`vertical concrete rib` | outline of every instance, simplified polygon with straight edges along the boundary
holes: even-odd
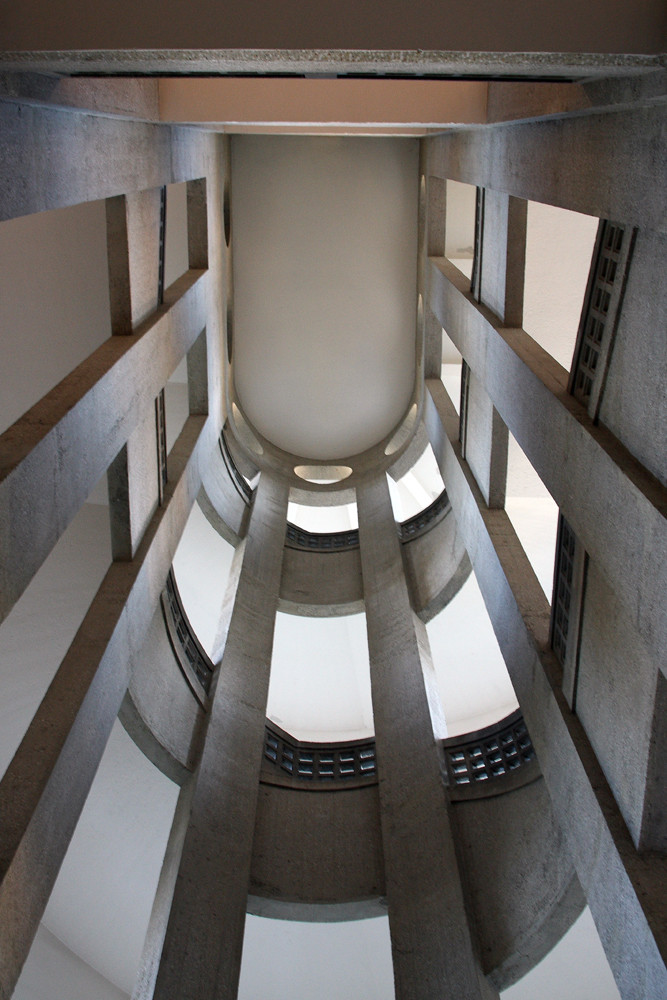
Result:
[[[397,1000],[431,1000],[435,997],[450,996],[465,1000],[495,995],[481,972],[471,940],[436,745],[433,735],[418,642],[385,475],[357,489],[362,572],[365,598],[380,792],[381,822],[396,994]]]
[[[190,823],[185,841],[154,997],[158,1000],[232,1000],[237,996],[264,731],[274,629],[282,565],[288,494],[287,483],[263,472],[256,493],[226,641],[210,712],[206,738],[197,778]]]

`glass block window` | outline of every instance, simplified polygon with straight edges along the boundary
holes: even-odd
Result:
[[[623,226],[602,219],[596,249],[596,257],[587,299],[582,316],[575,360],[572,393],[585,404],[590,399],[599,365],[603,341],[613,318],[609,315],[614,283],[620,277],[622,270],[619,266],[623,249],[625,230]]]
[[[551,641],[552,647],[560,662],[564,665],[567,649],[571,611],[573,596],[574,564],[577,541],[576,537],[565,519],[560,515],[557,551],[557,562],[554,580],[554,590],[552,606],[552,636]]]

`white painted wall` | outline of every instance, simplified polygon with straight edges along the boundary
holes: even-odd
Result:
[[[41,924],[13,995],[13,1000],[95,1000],[128,1000],[129,995],[116,987],[74,953],[44,926]]]
[[[375,444],[396,426],[407,411],[414,380],[418,172],[418,143],[412,139],[261,136],[235,136],[232,141],[232,233],[234,268],[234,380],[245,415],[264,436],[286,450],[302,457],[325,460],[353,455]]]
[[[18,218],[0,224],[0,324],[2,351],[0,370],[0,433],[8,427],[83,360],[110,335],[109,302],[107,267],[105,203],[100,201]]]

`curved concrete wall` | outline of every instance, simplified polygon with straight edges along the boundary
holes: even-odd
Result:
[[[129,734],[150,760],[168,776],[180,784],[195,766],[199,748],[199,735],[205,721],[205,714],[188,685],[176,659],[168,638],[161,608],[159,604],[136,662],[119,717]]]
[[[584,901],[538,769],[530,767],[528,782],[507,792],[476,799],[462,799],[452,805],[453,822],[466,890],[478,935],[483,966],[499,989],[504,989],[525,974],[553,947],[584,907]],[[334,792],[315,792],[262,783],[260,787],[251,872],[249,912],[277,918],[319,921],[362,918],[382,914],[385,888],[377,785]]]

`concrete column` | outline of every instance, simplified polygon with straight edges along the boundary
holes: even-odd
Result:
[[[397,1000],[430,1000],[447,995],[461,1000],[495,995],[482,974],[470,934],[437,749],[432,730],[421,657],[426,651],[425,631],[416,632],[386,478],[382,477],[357,488],[357,500],[377,751],[382,834],[396,995]]]
[[[500,508],[504,507],[507,475],[508,429],[495,408],[488,394],[475,374],[471,370],[468,385],[468,398],[466,410],[466,458],[488,505]]]
[[[288,495],[287,484],[263,472],[256,493],[222,660],[219,668],[195,793],[154,995],[159,1000],[232,1000],[237,996],[252,851],[275,620],[281,574]]]
[[[523,321],[523,301],[525,266],[527,201],[487,188],[485,192],[483,237],[483,267],[481,281],[481,302],[493,310],[505,326],[521,326]],[[442,252],[431,256],[443,256]]]
[[[195,783],[195,777],[191,775],[181,789],[176,807],[159,879],[143,950],[139,971],[132,995],[132,1000],[152,1000],[170,910],[184,841],[188,825]]]

